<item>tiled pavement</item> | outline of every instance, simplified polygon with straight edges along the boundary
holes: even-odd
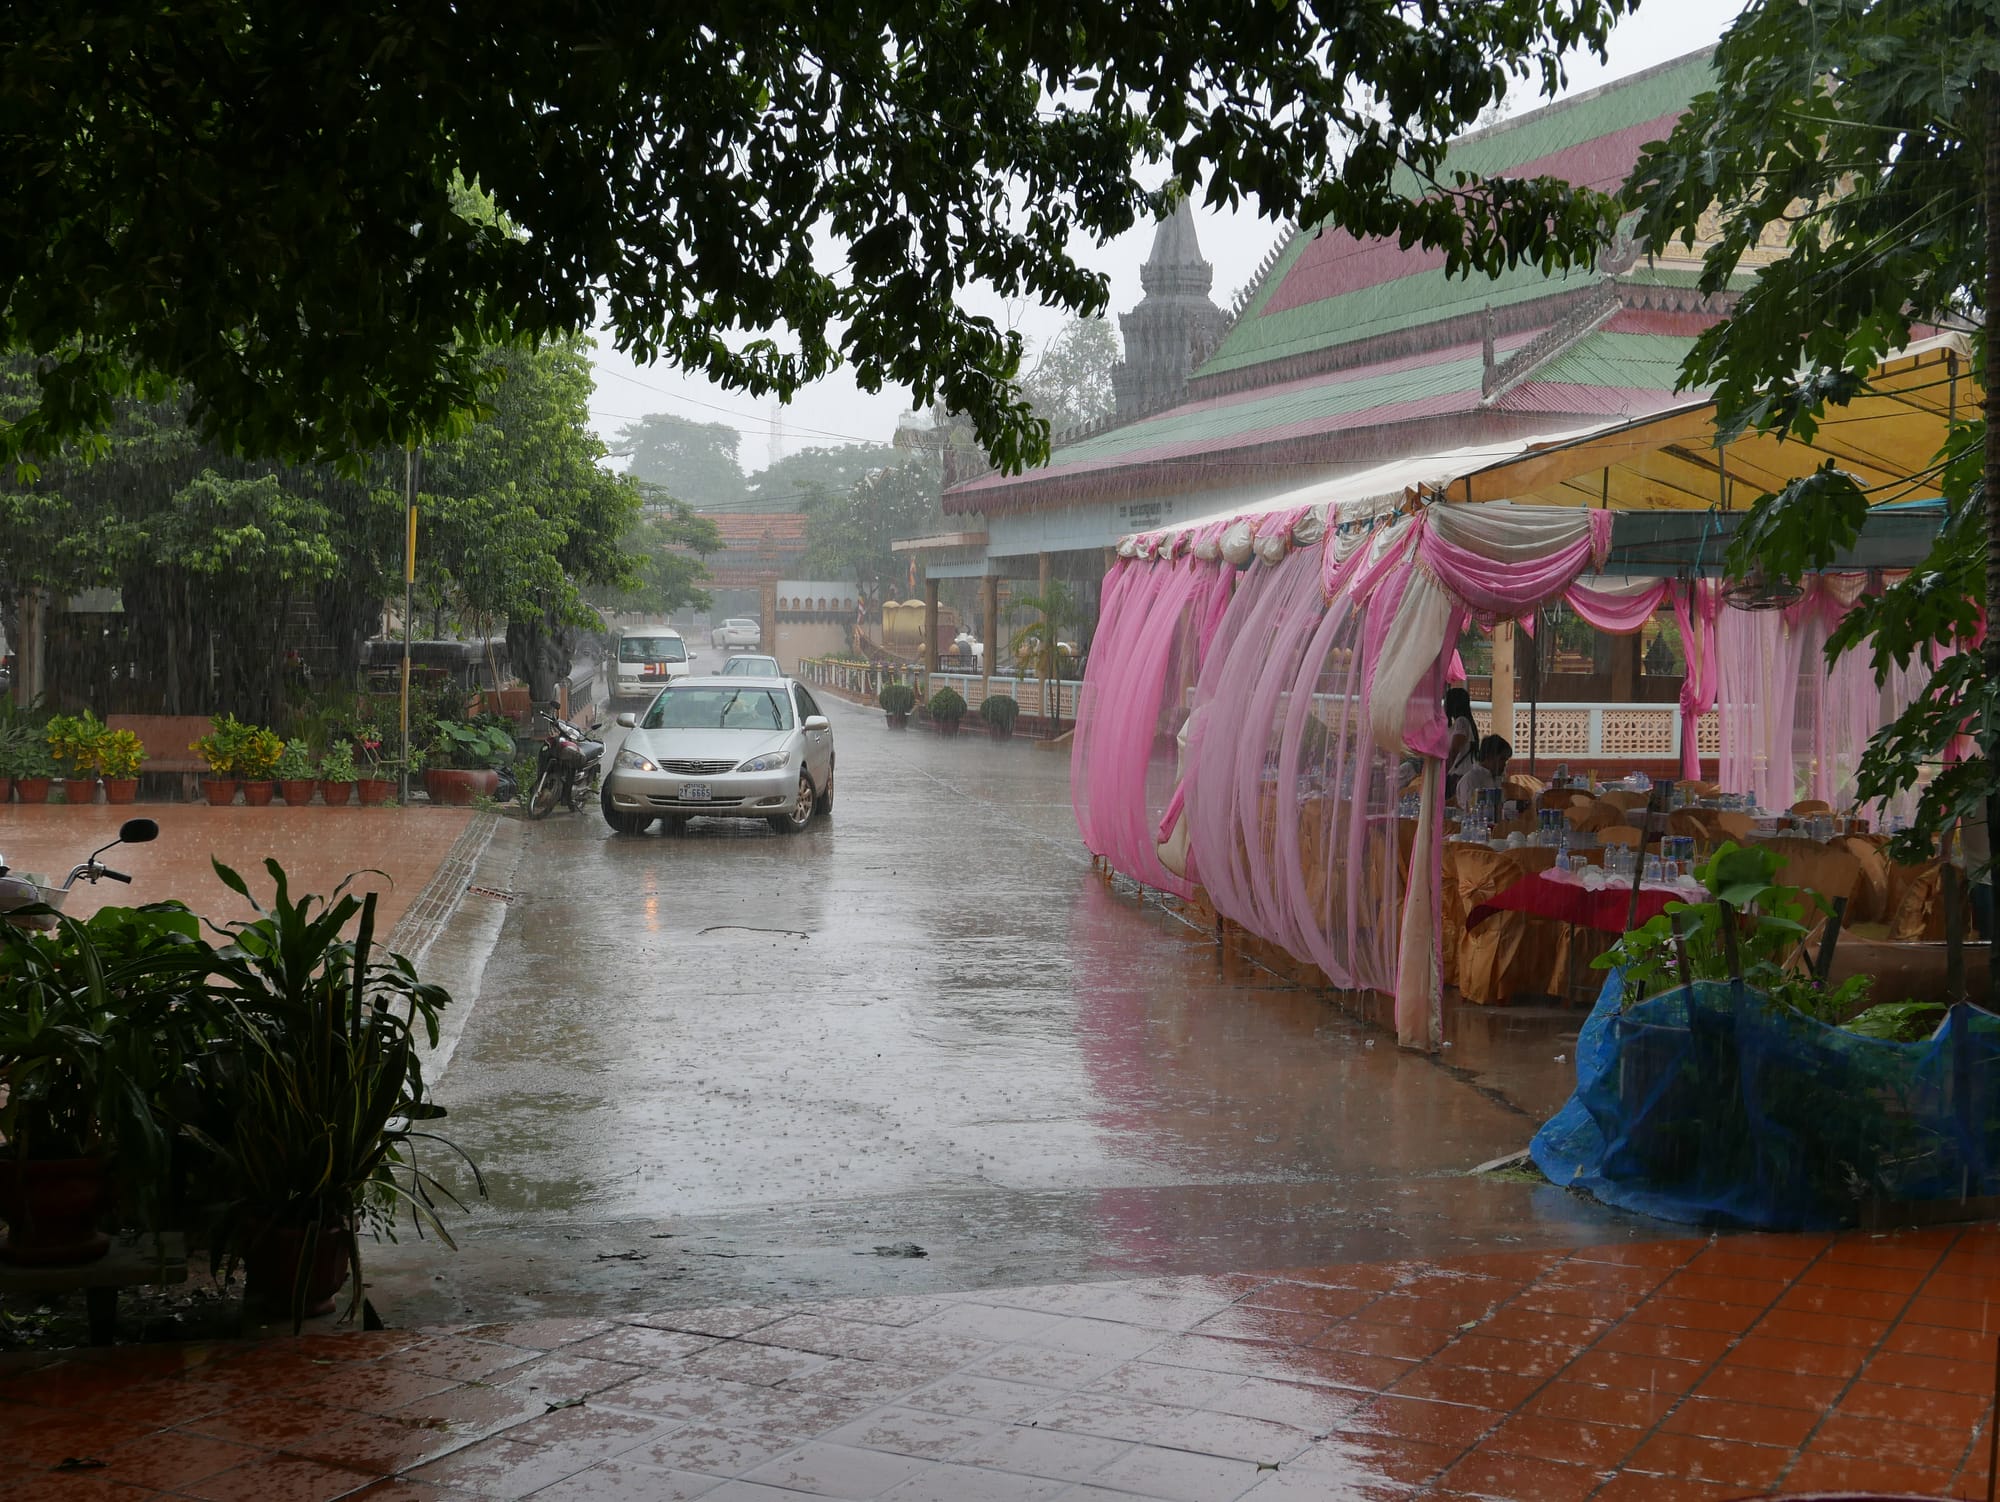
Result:
[[[155,843],[117,848],[105,862],[135,878],[132,884],[78,885],[64,911],[85,917],[101,906],[178,899],[215,923],[252,915],[213,873],[211,856],[235,867],[262,902],[273,886],[261,863],[267,855],[281,861],[293,893],[324,895],[352,874],[355,893],[379,893],[377,934],[388,936],[470,828],[491,819],[472,810],[415,806],[406,809],[302,807],[210,807],[202,803],[147,803],[130,807],[0,804],[0,848],[15,871],[50,874],[57,883],[96,847],[114,839],[120,822],[135,815],[155,819],[161,830]]]
[[[0,1502],[181,1496],[211,1502],[500,1498],[753,1502],[812,1496],[946,1502],[1291,1499],[1702,1499],[1841,1488],[1983,1497],[2000,1288],[2000,1227],[1882,1235],[1754,1236],[1185,1278],[378,1333],[320,1334],[253,1345],[126,1348],[70,1359],[0,1358]]]

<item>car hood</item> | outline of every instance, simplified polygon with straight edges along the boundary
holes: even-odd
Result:
[[[740,762],[764,752],[784,749],[794,732],[747,729],[711,730],[655,730],[635,730],[626,744],[656,761],[675,760]]]

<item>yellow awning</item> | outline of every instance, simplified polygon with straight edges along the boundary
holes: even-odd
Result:
[[[1607,507],[1613,511],[1747,510],[1757,498],[1821,467],[1828,459],[1853,475],[1875,505],[1934,496],[1939,488],[1930,469],[1946,438],[1950,418],[1976,413],[1984,394],[1972,378],[1969,345],[1953,334],[1915,344],[1878,367],[1867,394],[1843,407],[1829,409],[1811,442],[1747,433],[1722,446],[1715,441],[1715,403],[1706,401],[1561,439],[1529,444],[1524,452],[1450,478],[1442,494],[1451,503],[1501,501],[1535,505]]]

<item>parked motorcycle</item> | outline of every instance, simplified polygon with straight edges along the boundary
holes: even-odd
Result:
[[[85,862],[74,867],[60,888],[42,886],[21,875],[12,875],[4,856],[0,854],[0,919],[20,928],[53,929],[70,891],[80,879],[94,884],[103,878],[129,884],[132,877],[103,865],[98,857],[121,844],[143,844],[158,838],[158,823],[144,817],[126,821],[120,828],[118,838],[93,852]],[[22,909],[44,907],[56,911],[14,916]]]
[[[537,712],[537,721],[546,721],[551,728],[538,751],[536,775],[527,802],[527,813],[536,820],[544,817],[560,803],[574,813],[582,811],[585,801],[597,798],[604,745],[584,730],[544,711]]]

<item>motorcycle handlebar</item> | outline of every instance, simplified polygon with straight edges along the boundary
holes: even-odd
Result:
[[[133,881],[129,875],[107,868],[100,868],[99,876],[129,885]]]

